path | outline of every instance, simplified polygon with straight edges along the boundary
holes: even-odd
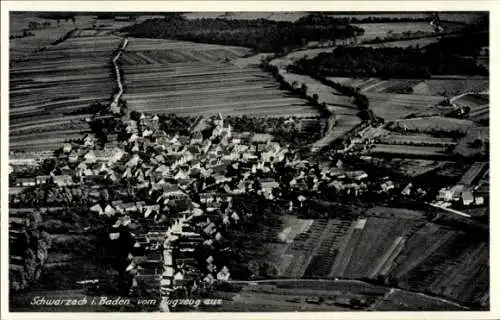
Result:
[[[122,43],[122,44],[118,50],[118,54],[114,57],[112,61],[114,66],[116,78],[117,85],[119,89],[117,93],[113,95],[113,100],[110,105],[110,109],[114,112],[119,113],[119,109],[118,104],[123,93],[123,86],[119,67],[117,63],[123,51],[127,45],[129,40],[125,37]]]

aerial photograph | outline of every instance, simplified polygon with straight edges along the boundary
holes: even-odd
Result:
[[[490,233],[489,58],[490,16],[488,11],[411,11],[127,12],[117,12],[9,11],[8,220],[8,307],[10,312],[137,312],[490,311]]]

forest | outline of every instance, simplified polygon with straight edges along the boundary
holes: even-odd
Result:
[[[427,78],[433,75],[450,75],[454,74],[475,75],[487,75],[489,70],[477,65],[471,57],[464,57],[459,50],[454,51],[450,44],[458,45],[458,41],[444,39],[437,44],[423,50],[416,48],[381,48],[359,47],[338,47],[329,53],[322,53],[311,59],[303,58],[299,60],[289,69],[293,72],[304,74],[314,73],[323,76],[352,77],[408,78]],[[467,53],[472,53],[469,48]]]
[[[164,38],[225,45],[245,46],[263,52],[280,52],[284,50],[302,46],[309,41],[344,39],[352,38],[364,34],[363,29],[320,15],[314,14],[301,18],[295,22],[281,21],[273,21],[265,19],[248,20],[208,19],[200,19],[188,20],[179,15],[168,15],[163,19],[150,19],[138,24],[126,27],[120,30],[133,37]]]

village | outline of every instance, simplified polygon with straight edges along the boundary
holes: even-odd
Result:
[[[123,266],[125,275],[131,279],[130,295],[155,297],[159,301],[173,294],[184,296],[209,290],[214,283],[227,281],[231,276],[231,270],[222,262],[216,260],[210,252],[232,250],[221,244],[227,230],[239,223],[242,213],[232,209],[233,198],[244,195],[282,203],[283,211],[294,214],[307,213],[307,196],[312,193],[323,193],[327,198],[330,188],[351,198],[373,191],[378,195],[394,193],[395,183],[387,178],[370,180],[368,174],[361,170],[345,170],[341,159],[318,165],[299,159],[293,150],[274,142],[272,135],[263,133],[235,132],[230,125],[226,124],[222,115],[205,119],[205,131],[193,131],[190,136],[168,134],[160,129],[159,116],[141,114],[134,121],[129,114],[121,115],[115,112],[114,118],[122,122],[123,134],[114,134],[103,144],[90,134],[77,142],[66,143],[57,153],[56,163],[49,174],[17,179],[14,184],[18,189],[47,188],[52,189],[51,196],[35,200],[37,207],[51,207],[70,205],[75,194],[84,194],[90,211],[109,225],[109,240],[119,242],[122,237],[130,236],[133,240],[131,248],[125,248],[127,259]],[[19,205],[26,201],[20,193],[11,195],[11,206]],[[11,172],[22,164],[14,160],[11,164]],[[401,193],[409,195],[408,186]],[[117,139],[118,135],[126,137],[123,141]],[[29,166],[34,164],[29,162],[21,165]]]

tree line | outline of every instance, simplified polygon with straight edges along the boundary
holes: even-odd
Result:
[[[336,21],[320,15],[309,15],[295,22],[283,21],[273,21],[265,19],[245,20],[215,18],[217,19],[198,19],[188,20],[179,15],[168,15],[163,19],[150,19],[138,24],[125,27],[120,31],[125,32],[130,36],[153,38],[165,38],[226,45],[233,45],[249,47],[261,52],[278,52],[288,48],[300,47],[310,41],[344,39],[351,38],[364,34],[364,29]]]

